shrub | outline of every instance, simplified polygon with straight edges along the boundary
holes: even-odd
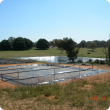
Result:
[[[83,63],[83,61],[79,59],[77,62],[78,63]]]
[[[88,59],[90,60],[87,62],[91,63],[92,61],[92,59]]]
[[[96,64],[99,64],[100,61],[97,59],[93,62]]]
[[[105,61],[101,60],[100,59],[100,64],[105,64]]]

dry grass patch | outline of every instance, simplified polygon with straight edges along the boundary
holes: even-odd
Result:
[[[0,89],[12,88],[13,89],[17,86],[15,85],[14,85],[10,83],[9,84],[9,80],[8,82],[4,82],[0,80]]]
[[[80,88],[80,89],[87,90],[91,90],[94,86],[89,84],[87,85],[83,85],[85,86]]]
[[[10,84],[6,82],[2,82],[0,88],[0,106],[5,110],[37,110],[61,110],[106,110],[109,106],[110,104],[108,100],[107,99],[110,95],[110,72],[105,73],[99,74],[98,73],[98,78],[97,75],[92,76],[83,78],[81,79],[73,79],[72,81],[64,82],[58,84],[52,85],[48,85],[36,87],[20,87],[18,88],[14,85]],[[101,64],[100,69],[110,70],[109,69],[107,65],[102,66]],[[93,102],[92,97],[97,96],[98,100],[94,101]],[[106,99],[105,101],[100,99],[103,95]],[[14,87],[14,89],[10,89],[7,87]],[[95,67],[94,65],[94,68],[97,68],[97,66]],[[75,65],[78,66],[80,65]]]
[[[58,100],[58,97],[50,95],[51,96],[45,95],[41,95],[41,98],[52,100]]]

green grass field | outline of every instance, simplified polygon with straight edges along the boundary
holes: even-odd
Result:
[[[62,54],[61,55],[61,50],[55,49],[57,48],[50,48],[47,50],[38,50],[34,48],[33,48],[29,50],[19,51],[0,51],[0,58],[4,58],[19,57],[29,57],[44,56],[66,56],[66,52],[64,50]],[[80,48],[80,50],[78,56],[79,57],[88,57],[101,58],[105,58],[105,55],[102,51],[101,52],[102,48],[97,48],[93,51],[95,52],[91,52],[91,49],[85,48]],[[86,54],[89,52],[90,52],[90,54]]]
[[[92,53],[91,49],[87,48],[80,48],[80,50],[78,56],[81,57],[87,57],[100,58],[105,58],[105,55],[102,51],[103,48],[96,48]],[[90,54],[86,54],[89,52],[90,52]]]

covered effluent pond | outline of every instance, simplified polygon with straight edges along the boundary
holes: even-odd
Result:
[[[101,73],[105,73],[107,72],[106,70],[94,69],[86,68],[82,68],[70,66],[66,66],[51,64],[36,64],[32,65],[24,65],[14,66],[0,67],[0,73],[1,73],[0,75],[1,79],[6,81],[10,81],[10,83],[24,85],[37,85],[37,86],[41,84],[52,84],[62,82],[68,81],[75,78],[80,78],[88,76],[90,76]]]

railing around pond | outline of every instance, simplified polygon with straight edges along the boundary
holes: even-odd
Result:
[[[72,79],[73,79],[80,77],[78,78],[82,77],[80,75],[80,69],[75,71],[76,70],[72,71],[67,71],[63,72],[65,76],[64,77],[59,75],[63,73],[61,72],[55,72],[59,69],[62,69],[62,67],[57,68],[53,67],[53,68],[40,69],[36,70],[24,70],[20,71],[20,69],[24,69],[23,68],[19,68],[19,69],[19,71],[17,67],[17,69],[1,69],[3,73],[4,70],[5,72],[4,74],[2,73],[0,74],[1,80],[6,82],[8,81],[13,84],[24,85],[38,85],[36,86],[43,84],[52,84],[61,82],[68,81]],[[32,71],[35,71],[37,75],[38,70],[39,71],[42,71],[40,72],[44,71],[46,72],[47,70],[47,73],[49,69],[50,70],[54,72],[52,74],[48,74],[44,76],[40,75],[38,76],[24,77],[20,75],[23,74],[25,75],[29,73],[30,75]],[[79,76],[75,77],[77,76],[72,76],[72,74],[73,72],[78,73],[79,71]],[[9,72],[9,70],[13,70],[17,72]]]
[[[52,64],[47,64],[50,67],[48,68],[43,68],[47,65],[45,64],[44,66],[42,63],[42,68],[33,70],[31,69],[32,67],[28,69],[24,70],[21,70],[25,68],[23,68],[18,68],[4,69],[0,69],[0,74],[1,80],[6,82],[8,81],[13,84],[17,84],[18,86],[21,85],[32,85],[37,86],[43,84],[52,84],[62,82],[73,80],[73,79],[85,77],[93,75],[97,75],[98,78],[98,73],[105,72],[107,71],[97,69],[85,68],[80,68],[80,64],[79,67],[67,66],[57,65],[53,65],[53,66],[52,68]],[[42,75],[43,71],[46,74]],[[35,75],[37,76],[34,76]],[[26,77],[27,76],[29,77]]]

